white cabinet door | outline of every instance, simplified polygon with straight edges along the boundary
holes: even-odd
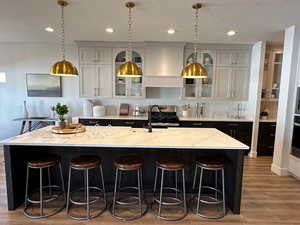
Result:
[[[232,69],[228,67],[218,67],[216,70],[215,89],[215,97],[220,98],[230,98],[231,85]]]
[[[250,58],[250,54],[249,51],[238,51],[233,53],[233,62],[232,62],[234,66],[243,67],[248,67],[249,65]]]
[[[79,50],[79,58],[80,64],[94,64],[96,59],[96,51],[94,47],[80,47]]]
[[[228,66],[232,66],[233,57],[233,53],[234,52],[225,50],[223,51],[218,51],[217,54],[217,66],[222,67]]]
[[[232,71],[232,75],[230,97],[239,100],[247,100],[248,96],[248,92],[249,74],[248,68],[234,68]]]
[[[99,96],[104,97],[112,97],[112,91],[113,87],[112,82],[113,82],[112,71],[112,66],[110,65],[102,65],[97,67],[99,79]]]
[[[81,97],[93,97],[98,96],[98,86],[99,82],[98,77],[98,73],[95,65],[81,65],[80,70],[80,92]]]
[[[95,62],[98,64],[112,64],[112,49],[110,48],[96,48],[95,51],[96,51],[96,55]]]
[[[110,48],[91,47],[80,47],[79,50],[79,56],[80,64],[112,64],[112,49]]]

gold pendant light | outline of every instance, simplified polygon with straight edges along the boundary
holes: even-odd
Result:
[[[64,6],[65,8],[68,4],[69,3],[63,0],[59,0],[57,3],[61,8],[61,45],[62,57],[62,61],[56,62],[55,65],[54,63],[50,69],[50,73],[51,75],[60,76],[78,76],[78,72],[75,66],[70,62],[65,60],[65,35],[64,16]]]
[[[187,65],[182,71],[182,77],[185,78],[195,79],[200,78],[207,78],[207,72],[206,68],[201,65],[201,64],[197,62],[197,57],[198,53],[197,48],[198,36],[199,38],[198,29],[198,17],[199,9],[203,6],[199,3],[192,5],[193,10],[194,8],[195,10],[195,28],[194,26],[195,31],[195,35],[194,52],[194,62]]]
[[[128,2],[124,5],[129,9],[128,20],[128,47],[126,51],[126,62],[121,65],[120,66],[117,71],[117,76],[120,77],[141,77],[142,75],[142,71],[136,63],[131,61],[132,59],[132,29],[131,31],[132,22],[131,9],[134,8],[135,4],[132,2]]]

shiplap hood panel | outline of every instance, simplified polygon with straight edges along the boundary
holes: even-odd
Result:
[[[143,87],[183,87],[183,80],[181,77],[181,71],[183,67],[184,47],[185,43],[172,42],[168,43],[152,42],[147,42],[145,48],[145,68],[143,80]]]

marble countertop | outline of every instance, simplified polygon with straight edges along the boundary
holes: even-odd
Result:
[[[90,127],[86,127],[86,132],[77,134],[67,134],[63,135],[59,134],[55,134],[51,132],[52,125],[27,133],[11,138],[0,143],[7,145],[18,145],[41,146],[58,146],[91,147],[104,147],[127,148],[145,148],[188,149],[230,149],[247,150],[249,147],[216,129],[212,128],[181,128],[153,129],[153,133],[148,133],[148,130],[143,128],[115,127]]]
[[[113,119],[118,120],[148,120],[148,119],[147,115],[143,116],[132,116],[134,115],[128,116],[111,115],[107,115],[107,116],[96,117],[90,116],[84,116],[74,117],[72,118],[88,119],[106,119],[115,120]]]
[[[201,117],[179,117],[179,120],[182,121],[212,121],[229,122],[252,122],[252,120],[250,119],[245,119],[229,118],[217,118]]]
[[[228,121],[228,122],[232,121],[233,122],[252,122],[252,120],[250,119],[244,119],[226,118],[218,118],[200,117],[178,117],[180,121],[217,121],[224,122]],[[148,120],[148,117],[146,116],[127,116],[109,115],[111,116],[95,117],[92,116],[90,117],[83,116],[75,117],[73,118],[86,119],[109,119],[114,120],[112,119],[121,120]]]

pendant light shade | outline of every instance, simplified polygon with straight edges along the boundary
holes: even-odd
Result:
[[[50,74],[57,76],[77,76],[78,74],[78,72],[75,66],[71,63],[65,60],[57,62],[53,65],[52,66],[50,70]]]
[[[132,77],[130,78],[141,77],[142,75],[142,71],[140,67],[134,62],[131,61],[132,57],[132,45],[131,41],[132,35],[132,29],[131,31],[132,22],[131,9],[134,8],[135,4],[132,2],[128,2],[124,5],[129,9],[128,20],[128,47],[126,51],[126,62],[121,65],[120,66],[117,71],[117,76],[120,77]]]
[[[192,63],[188,65],[183,69],[182,74],[181,74],[183,78],[189,78],[193,79],[202,78],[207,78],[207,72],[205,68],[199,63],[195,62],[197,63]]]
[[[78,71],[74,65],[70,62],[65,60],[65,35],[64,16],[64,6],[65,8],[68,4],[69,3],[63,0],[60,0],[57,2],[60,7],[61,5],[61,46],[62,56],[62,60],[55,63],[51,66],[50,70],[50,74],[56,76],[78,76]]]
[[[142,75],[142,71],[137,65],[137,64],[131,61],[127,61],[129,62],[126,62],[120,66],[117,72],[117,76],[122,77],[141,77]]]
[[[192,8],[195,9],[195,34],[194,53],[194,62],[189,64],[183,69],[181,74],[183,78],[192,79],[202,79],[207,78],[208,75],[207,72],[206,68],[201,65],[201,64],[197,62],[197,54],[198,56],[197,48],[198,36],[199,38],[198,29],[198,12],[201,7],[202,9],[202,5],[199,3],[197,3],[193,5]]]

